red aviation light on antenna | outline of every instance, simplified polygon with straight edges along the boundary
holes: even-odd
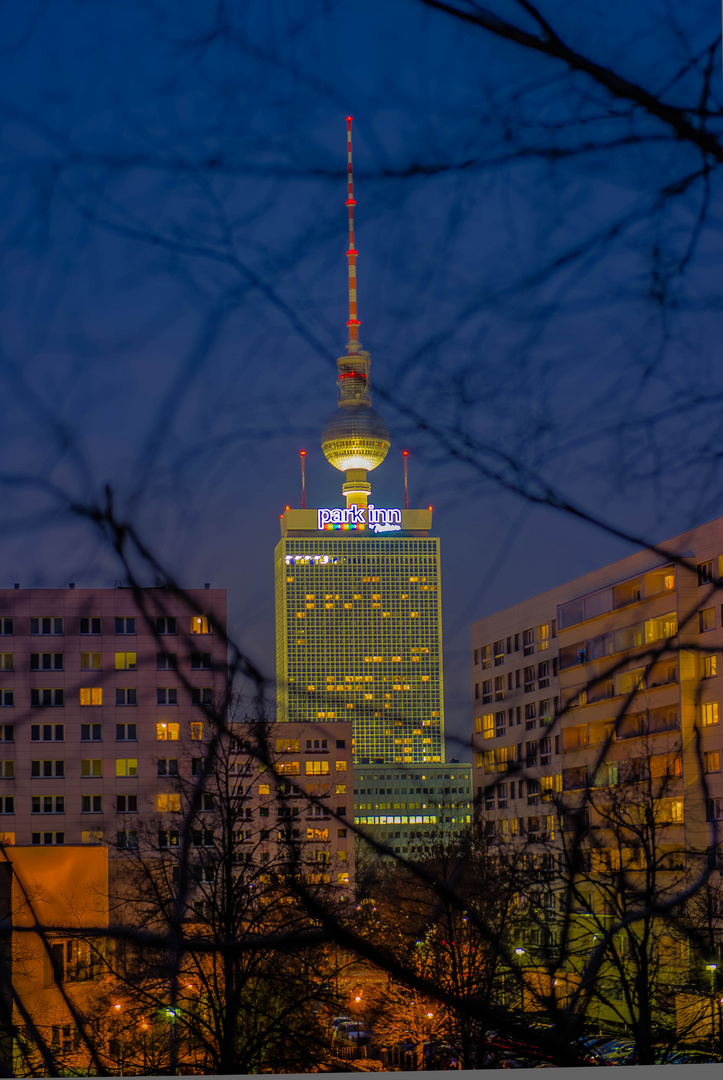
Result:
[[[300,455],[301,457],[305,457],[307,453],[305,450],[300,450]]]
[[[407,450],[403,450],[402,453],[405,458],[409,456],[409,451]]]

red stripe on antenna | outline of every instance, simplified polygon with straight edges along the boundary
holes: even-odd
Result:
[[[346,202],[348,209],[348,226],[349,236],[348,249],[346,253],[348,261],[348,294],[349,318],[347,324],[349,331],[348,349],[354,354],[359,348],[358,329],[360,324],[357,315],[356,286],[356,258],[358,253],[355,248],[354,231],[354,207],[356,203],[354,196],[353,185],[351,116],[347,116],[347,138],[348,160],[347,168],[348,178],[348,198]]]

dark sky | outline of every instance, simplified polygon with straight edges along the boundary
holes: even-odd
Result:
[[[340,476],[323,460],[318,435],[335,402],[334,359],[345,350],[345,115],[354,115],[360,338],[372,354],[375,403],[392,431],[392,451],[372,479],[377,504],[401,505],[401,448],[410,448],[410,501],[435,508],[435,533],[442,538],[448,731],[466,741],[469,728],[469,622],[627,553],[632,545],[558,507],[561,502],[651,542],[721,513],[720,172],[656,118],[585,74],[411,0],[244,2],[30,0],[4,6],[0,84],[3,283],[0,296],[3,493],[0,585],[112,585],[120,572],[103,538],[79,511],[103,501],[108,484],[120,515],[134,523],[161,563],[191,587],[207,582],[229,589],[232,632],[262,670],[273,676],[273,551],[282,507],[300,501],[298,449],[308,449],[308,504],[340,504]],[[720,110],[720,95],[719,5],[545,0],[540,8],[571,49],[692,115],[707,84],[706,107]],[[531,33],[540,30],[513,0],[487,6]]]

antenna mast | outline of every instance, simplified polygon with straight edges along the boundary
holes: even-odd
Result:
[[[346,204],[348,208],[348,226],[349,240],[347,253],[348,265],[349,317],[347,324],[349,332],[348,350],[350,354],[356,353],[359,348],[358,330],[360,323],[357,316],[357,299],[356,258],[358,253],[355,249],[354,230],[354,208],[356,204],[353,188],[352,153],[352,116],[347,116],[347,139],[348,161],[347,167],[348,195]]]

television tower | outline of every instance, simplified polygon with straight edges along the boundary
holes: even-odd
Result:
[[[361,348],[357,305],[356,258],[354,231],[354,208],[356,204],[353,189],[351,117],[347,117],[348,191],[346,204],[348,209],[348,302],[349,308],[347,354],[337,359],[338,375],[338,407],[324,425],[321,444],[324,455],[333,466],[345,474],[346,480],[342,487],[347,507],[356,506],[366,508],[371,490],[366,474],[382,463],[390,447],[389,433],[385,420],[371,407],[370,371],[371,361],[369,352]]]

